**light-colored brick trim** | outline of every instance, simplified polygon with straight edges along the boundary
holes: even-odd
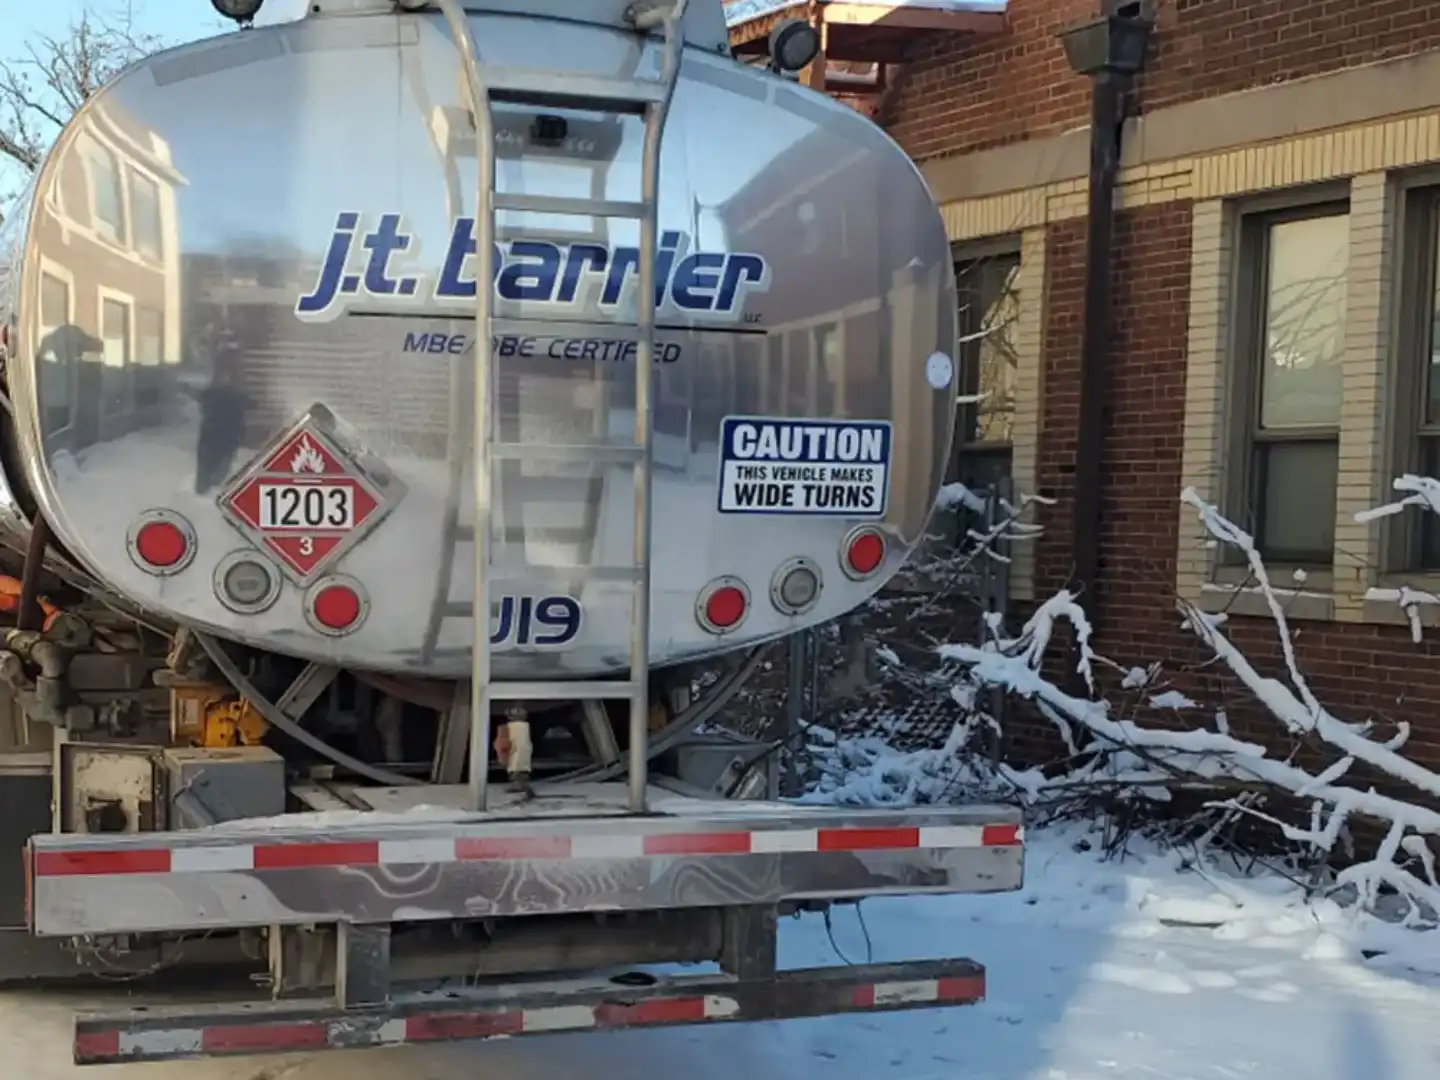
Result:
[[[1015,283],[1018,302],[1018,313],[1012,329],[1011,345],[1017,366],[1015,377],[1015,412],[1013,420],[1011,474],[1015,492],[1026,495],[1035,494],[1039,481],[1039,446],[1043,399],[1043,374],[1042,349],[1046,304],[1046,231],[1044,227],[1025,229],[1021,237],[1020,264]],[[1013,545],[1009,585],[1012,598],[1026,601],[1034,598],[1035,542],[1027,541]],[[1029,514],[1027,520],[1034,521],[1034,514]]]
[[[1201,496],[1215,503],[1221,499],[1220,482],[1226,466],[1226,405],[1229,384],[1226,359],[1230,334],[1229,277],[1232,263],[1233,221],[1223,200],[1197,201],[1192,211],[1191,282],[1182,456],[1182,487],[1194,487]],[[1203,588],[1211,576],[1213,556],[1208,537],[1191,506],[1181,505],[1176,570],[1177,595],[1199,605]]]
[[[1365,591],[1375,583],[1375,568],[1380,562],[1379,523],[1366,525],[1355,522],[1355,514],[1375,505],[1383,486],[1388,454],[1385,399],[1391,334],[1391,273],[1397,194],[1386,172],[1369,172],[1353,178],[1350,199],[1350,234],[1342,408],[1340,426],[1334,572],[1334,588],[1337,619],[1363,620]]]
[[[1121,172],[1116,206],[1129,208],[1181,200],[1206,200],[1350,178],[1367,173],[1379,173],[1440,162],[1440,112],[1430,112],[1181,159],[1129,167]],[[1083,216],[1087,213],[1087,180],[1072,179],[986,197],[950,202],[941,208],[952,241],[1006,233]]]

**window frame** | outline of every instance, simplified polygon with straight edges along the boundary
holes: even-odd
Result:
[[[89,229],[92,234],[107,243],[122,250],[130,250],[131,219],[129,199],[127,169],[115,149],[91,133],[85,133],[86,143],[81,149],[90,215]],[[114,179],[118,213],[121,219],[118,224],[103,218],[100,208],[100,186],[96,168],[95,155],[104,156]]]
[[[76,281],[72,270],[42,256],[38,278],[35,309],[43,321],[43,288],[46,277],[65,286],[66,294],[65,325],[76,325],[77,309]],[[75,427],[80,375],[79,364],[66,364],[57,359],[52,361],[59,370],[58,375],[65,380],[67,420],[58,426],[48,426],[49,418],[43,417],[44,401],[41,402],[42,422],[47,424],[44,434],[48,440],[69,432]],[[37,327],[37,361],[39,360],[38,347],[45,334],[42,325]],[[42,367],[37,363],[35,376],[38,381],[42,376]]]
[[[1386,416],[1385,485],[1376,495],[1376,503],[1390,501],[1389,476],[1423,471],[1423,444],[1428,438],[1440,442],[1440,424],[1424,424],[1424,406],[1431,347],[1440,341],[1432,321],[1440,315],[1440,299],[1435,292],[1440,283],[1440,169],[1428,168],[1393,179],[1398,207],[1394,266],[1395,307],[1391,318],[1395,333],[1388,374],[1396,391]],[[1423,560],[1423,531],[1430,517],[1425,514],[1407,514],[1380,519],[1380,545],[1382,574],[1440,576],[1440,565],[1426,566]]]
[[[128,204],[125,216],[131,249],[136,256],[153,263],[163,263],[165,256],[165,236],[162,183],[158,178],[132,165],[128,169],[126,181]],[[138,193],[143,188],[154,192],[154,250],[147,250],[142,246],[141,235],[136,211],[139,202]]]
[[[112,303],[125,309],[126,315],[124,349],[124,364],[119,367],[123,401],[113,406],[109,393],[104,390],[104,370],[112,368],[101,355],[101,392],[99,414],[102,419],[111,419],[130,415],[135,410],[134,375],[136,348],[136,316],[137,300],[133,295],[100,285],[96,291],[96,336],[101,342],[106,342],[105,312],[107,304]]]
[[[1298,426],[1282,430],[1264,430],[1260,423],[1264,367],[1271,229],[1278,224],[1351,214],[1349,180],[1342,183],[1321,185],[1303,192],[1288,192],[1246,201],[1234,207],[1233,240],[1228,289],[1232,316],[1228,344],[1229,361],[1228,434],[1225,505],[1228,516],[1249,531],[1268,566],[1332,572],[1336,550],[1307,552],[1267,549],[1264,536],[1263,446],[1332,443],[1338,452],[1341,430],[1339,419],[1335,424]],[[1236,549],[1221,547],[1221,566],[1244,566],[1247,556]],[[1338,462],[1333,486],[1339,495]]]
[[[964,341],[974,331],[975,321],[967,318],[968,310],[961,303],[962,283],[962,267],[973,267],[994,259],[1013,260],[1016,274],[1020,273],[1023,255],[1020,235],[1008,235],[988,240],[952,245],[951,255],[956,284],[956,397],[963,395],[968,372],[980,368],[982,341]],[[1003,475],[1008,478],[1013,467],[1013,440],[979,440],[970,436],[975,426],[976,408],[957,401],[955,407],[955,430],[946,471],[946,483],[965,482],[965,474],[975,475],[975,469],[966,469],[966,463],[980,463],[982,472],[987,474],[993,471],[985,466],[997,461],[1003,462]]]

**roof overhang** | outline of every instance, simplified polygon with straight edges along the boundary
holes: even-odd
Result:
[[[788,18],[805,18],[823,22],[825,29],[825,53],[827,60],[869,63],[902,63],[907,47],[920,35],[937,32],[976,35],[998,34],[1006,30],[1006,0],[725,0],[725,11],[732,50],[739,56],[764,55],[769,34],[776,24]]]

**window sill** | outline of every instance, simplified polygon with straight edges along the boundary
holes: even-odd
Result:
[[[1287,619],[1303,621],[1333,621],[1336,617],[1336,604],[1328,574],[1316,574],[1310,576],[1303,588],[1272,583],[1272,589]],[[1257,586],[1217,582],[1204,585],[1197,605],[1202,611],[1212,614],[1227,614],[1268,618],[1272,615],[1268,598]],[[1324,582],[1314,580],[1324,577]]]
[[[1440,627],[1440,574],[1433,572],[1418,572],[1413,574],[1387,574],[1381,576],[1376,587],[1367,590],[1364,599],[1364,621],[1384,625],[1411,625],[1411,617],[1399,602],[1402,588],[1419,595],[1415,606],[1421,626],[1427,628]]]

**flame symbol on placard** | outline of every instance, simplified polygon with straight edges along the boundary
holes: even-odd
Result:
[[[322,474],[326,472],[326,461],[324,456],[316,449],[307,436],[303,438],[290,464],[291,473],[313,473]]]

